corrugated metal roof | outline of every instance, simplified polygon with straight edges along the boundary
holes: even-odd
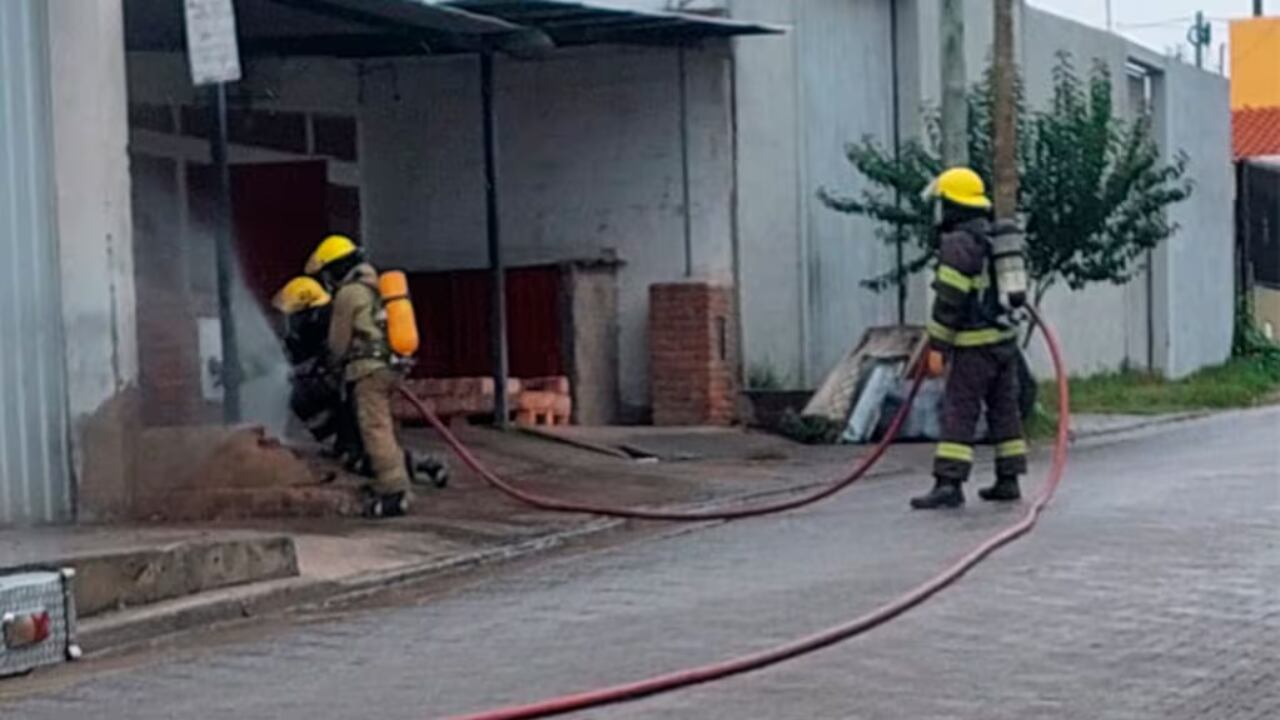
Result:
[[[1233,149],[1236,158],[1276,155],[1280,155],[1280,107],[1272,108],[1247,108],[1233,111]]]
[[[534,35],[564,46],[604,43],[627,44],[689,43],[703,38],[783,32],[782,28],[700,15],[623,9],[587,2],[488,0],[239,0],[236,4],[238,30],[242,52],[248,55],[309,55],[355,57],[461,53],[518,48]],[[179,52],[185,49],[181,4],[172,0],[126,0],[126,38],[129,49]]]
[[[445,0],[442,5],[501,20],[545,33],[558,45],[576,45],[600,43],[663,42],[684,42],[710,37],[771,34],[783,32],[781,27],[732,20],[705,15],[625,9],[596,3],[553,0]]]

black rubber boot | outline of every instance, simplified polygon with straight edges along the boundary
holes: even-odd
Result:
[[[400,492],[381,495],[376,494],[370,489],[363,490],[364,513],[366,517],[375,519],[399,517],[407,514],[409,507],[409,501],[406,493]]]
[[[1018,477],[1014,475],[998,476],[994,485],[979,490],[979,495],[983,500],[993,502],[1013,502],[1021,499],[1021,495]]]
[[[938,478],[933,489],[929,493],[911,499],[910,504],[913,509],[924,510],[958,508],[966,504],[961,482],[953,480]]]
[[[448,485],[449,471],[447,464],[442,460],[432,455],[423,455],[415,457],[407,454],[407,462],[410,472],[411,479],[415,485],[429,485],[438,489],[442,489]]]
[[[406,515],[409,509],[409,502],[407,493],[403,492],[398,492],[384,495],[380,498],[380,502],[382,511],[382,517],[400,517]]]

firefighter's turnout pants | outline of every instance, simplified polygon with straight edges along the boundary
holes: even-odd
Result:
[[[374,474],[372,489],[381,494],[404,492],[410,487],[404,454],[397,439],[391,403],[398,376],[391,366],[385,331],[379,319],[381,300],[377,287],[378,274],[370,265],[362,264],[352,270],[334,296],[328,341],[330,356],[343,359],[343,374],[353,400],[360,434]]]
[[[974,437],[978,420],[985,404],[987,413],[988,437],[995,447],[997,476],[1016,476],[1026,473],[1027,445],[1023,437],[1019,405],[1019,389],[1018,372],[1020,352],[1015,341],[1005,341],[998,344],[968,348],[957,348],[953,351],[943,404],[941,422],[941,441],[937,447],[934,465],[935,477],[963,482],[968,478],[974,459]]]
[[[1020,351],[1016,342],[1016,330],[996,320],[1002,315],[990,268],[990,247],[987,221],[979,220],[961,225],[940,238],[940,264],[934,285],[935,298],[928,330],[933,347],[949,355],[949,373],[942,406],[941,439],[935,453],[934,472],[939,479],[963,482],[968,479],[974,460],[974,446],[977,423],[985,405],[989,440],[995,446],[998,477],[1025,474],[1027,445],[1023,437],[1019,400]]]
[[[384,368],[361,378],[352,384],[352,391],[356,416],[365,451],[368,456],[374,477],[373,487],[380,495],[406,491],[410,485],[405,463],[405,457],[396,436],[396,427],[392,412],[391,400],[398,377],[392,369]]]

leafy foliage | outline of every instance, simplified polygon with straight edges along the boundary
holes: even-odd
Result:
[[[1280,384],[1280,346],[1266,336],[1254,321],[1254,309],[1246,294],[1242,294],[1238,300],[1235,317],[1232,354],[1234,358],[1252,361],[1270,373]]]
[[[1026,217],[1027,257],[1035,302],[1039,302],[1050,288],[1062,282],[1075,291],[1099,281],[1124,285],[1139,269],[1138,259],[1176,232],[1178,226],[1167,218],[1165,209],[1189,197],[1193,183],[1186,177],[1187,157],[1181,153],[1165,163],[1152,136],[1149,116],[1125,121],[1114,116],[1111,75],[1105,64],[1096,62],[1087,78],[1081,79],[1067,53],[1061,53],[1053,73],[1053,97],[1044,111],[1028,111],[1021,79],[1016,84],[1020,175],[1019,205]],[[885,241],[915,248],[903,266],[863,281],[863,285],[880,292],[931,266],[937,253],[937,237],[932,228],[932,205],[919,196],[931,179],[943,170],[940,158],[940,118],[935,111],[926,118],[926,140],[904,143],[896,160],[892,151],[867,138],[846,148],[848,160],[869,183],[859,196],[843,196],[824,189],[819,195],[832,210],[869,217],[883,223],[878,235]],[[969,152],[973,169],[991,185],[993,97],[991,69],[968,95]]]
[[[781,420],[777,431],[782,435],[799,443],[810,445],[827,445],[836,443],[844,429],[843,424],[822,416],[802,415],[792,410],[788,410]]]

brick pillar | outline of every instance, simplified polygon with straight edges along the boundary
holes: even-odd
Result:
[[[736,327],[732,288],[703,282],[654,284],[650,289],[650,366],[654,425],[729,425],[735,421],[738,388],[737,369]]]

